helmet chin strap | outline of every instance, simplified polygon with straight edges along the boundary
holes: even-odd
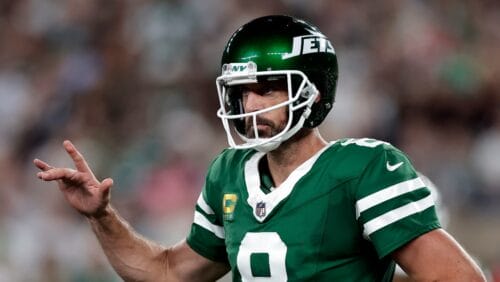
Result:
[[[255,148],[257,150],[260,152],[266,153],[274,150],[278,148],[283,141],[274,140],[260,145],[256,145]]]

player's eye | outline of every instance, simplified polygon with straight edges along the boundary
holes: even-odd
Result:
[[[251,90],[247,87],[241,87],[241,88],[240,92],[242,97],[244,98],[248,97],[249,93],[250,95]]]
[[[266,83],[268,84],[261,85],[261,87],[257,90],[258,94],[262,96],[266,96],[271,94],[274,92],[279,90],[279,89],[275,84],[271,83]]]

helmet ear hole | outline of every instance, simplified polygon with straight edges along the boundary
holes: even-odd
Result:
[[[318,95],[319,98],[318,91],[314,85],[315,84],[309,84],[301,91],[300,96],[305,99],[309,99],[310,97],[314,95]]]

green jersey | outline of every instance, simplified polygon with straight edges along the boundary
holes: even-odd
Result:
[[[271,187],[272,183],[259,169],[259,162],[266,154],[252,150],[225,149],[212,163],[207,174],[205,185],[196,205],[194,220],[187,242],[194,251],[211,260],[230,263],[234,281],[391,281],[394,270],[394,263],[388,255],[395,250],[421,234],[440,227],[435,211],[432,197],[406,156],[388,143],[370,139],[343,139],[333,142],[294,170],[278,188]]]

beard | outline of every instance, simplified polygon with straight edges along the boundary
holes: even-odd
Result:
[[[280,133],[286,126],[287,121],[286,120],[277,124],[276,124],[271,120],[257,116],[256,117],[256,125],[262,125],[267,126],[257,130],[258,136],[260,138],[270,138]],[[253,118],[248,116],[245,120],[245,134],[247,138],[256,138],[253,125]]]

